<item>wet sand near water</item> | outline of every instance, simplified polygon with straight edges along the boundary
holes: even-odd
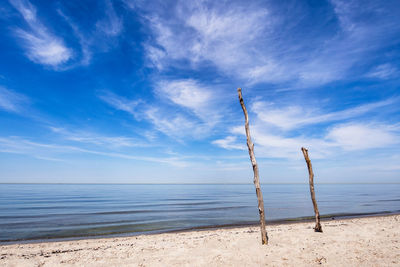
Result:
[[[135,236],[129,237],[93,239],[70,241],[4,245],[0,245],[0,266],[7,266],[317,266],[321,265],[330,266],[400,266],[400,215],[382,216],[322,221],[323,233],[315,233],[312,228],[314,223],[308,222],[271,225],[267,225],[269,244],[262,246],[259,227],[241,227]]]

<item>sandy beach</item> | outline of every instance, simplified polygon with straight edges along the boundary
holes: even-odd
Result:
[[[259,227],[242,227],[172,233],[115,238],[89,239],[84,240],[23,244],[1,245],[0,266],[57,266],[61,265],[90,266],[315,266],[319,265],[334,266],[400,266],[400,215],[346,219],[323,221],[322,225],[324,233],[315,233],[312,228],[314,223],[308,222],[274,225],[267,225],[269,237],[269,245],[261,246],[260,241]]]

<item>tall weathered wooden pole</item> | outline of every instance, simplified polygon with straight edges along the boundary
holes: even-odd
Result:
[[[264,205],[263,198],[260,186],[259,177],[259,171],[254,152],[254,145],[251,139],[249,125],[248,115],[242,96],[241,88],[238,88],[239,100],[244,113],[245,119],[245,128],[247,139],[247,145],[253,169],[254,175],[254,180],[253,180],[256,190],[257,197],[258,201],[258,208],[260,217],[261,233],[262,244],[268,244],[268,238],[266,230],[265,214],[264,209]]]
[[[322,232],[322,228],[320,222],[320,216],[316,200],[315,196],[314,185],[314,175],[311,162],[308,155],[308,151],[306,148],[302,147],[301,149],[303,153],[305,160],[307,164],[309,175],[309,180],[310,192],[313,205],[315,214],[316,224],[315,229],[314,227],[315,232]]]

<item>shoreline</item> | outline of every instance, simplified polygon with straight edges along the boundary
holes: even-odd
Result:
[[[261,245],[261,239],[259,227],[251,226],[202,230],[112,238],[86,239],[82,240],[5,245],[1,246],[0,262],[1,266],[120,266],[266,266],[317,266],[321,265],[334,266],[398,266],[400,262],[400,215],[370,216],[369,217],[326,220],[321,222],[324,233],[317,233],[313,231],[314,222],[298,222],[268,226],[269,245]]]
[[[185,233],[189,232],[213,230],[238,228],[255,227],[259,227],[259,222],[251,222],[247,223],[229,224],[202,226],[179,229],[163,230],[156,230],[145,232],[132,232],[103,235],[88,235],[64,237],[56,237],[13,240],[0,241],[0,247],[7,245],[24,244],[34,244],[52,242],[77,241],[116,238],[125,238],[141,236],[148,236],[172,233]],[[400,215],[400,210],[396,211],[388,211],[364,213],[342,214],[333,214],[321,215],[321,222],[333,220],[346,220],[358,218],[380,217]],[[289,218],[266,221],[266,226],[275,226],[291,224],[311,223],[315,221],[315,216],[306,216],[308,217]]]

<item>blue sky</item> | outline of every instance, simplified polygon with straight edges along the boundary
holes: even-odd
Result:
[[[138,1],[120,0],[80,1],[8,0],[0,4],[0,182],[131,183],[252,183],[252,171],[246,146],[243,114],[237,98],[237,87],[242,87],[244,99],[249,111],[251,132],[253,137],[262,183],[278,183],[307,182],[307,170],[300,147],[308,147],[317,182],[400,182],[400,6],[397,1],[355,1],[351,0],[311,1]]]

